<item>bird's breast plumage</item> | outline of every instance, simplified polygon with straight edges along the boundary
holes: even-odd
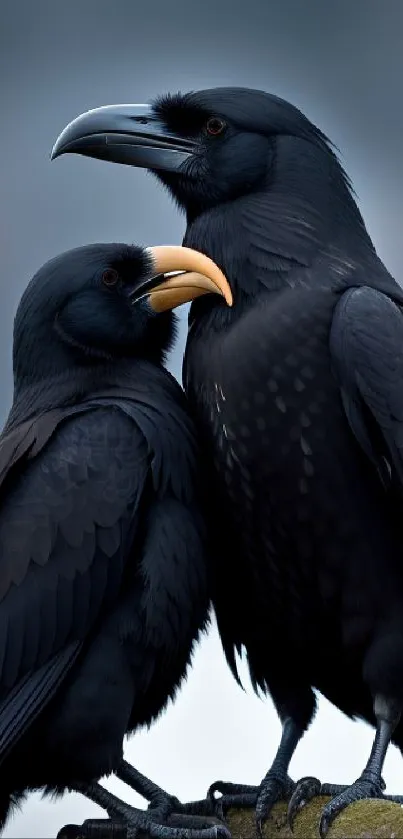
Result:
[[[202,425],[226,519],[226,529],[233,548],[222,554],[223,574],[229,587],[234,579],[244,610],[247,598],[254,604],[249,621],[243,622],[247,632],[267,642],[274,627],[296,640],[301,626],[300,645],[304,645],[311,617],[313,634],[324,630],[323,620],[351,611],[358,636],[366,632],[359,622],[358,601],[352,602],[357,585],[345,586],[347,577],[352,583],[364,555],[375,585],[366,592],[371,601],[375,595],[376,566],[392,541],[387,532],[390,522],[379,479],[355,440],[345,415],[338,384],[333,374],[329,346],[329,331],[338,297],[328,289],[291,288],[271,295],[236,319],[230,328],[205,340],[201,329],[188,354],[188,378]]]

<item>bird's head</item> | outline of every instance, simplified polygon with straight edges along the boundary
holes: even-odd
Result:
[[[50,260],[32,278],[20,301],[14,322],[14,372],[16,381],[33,380],[56,372],[72,363],[84,366],[126,358],[141,358],[160,364],[174,339],[174,325],[172,309],[203,294],[214,293],[222,295],[231,306],[232,298],[227,281],[217,266],[204,255],[191,249],[174,246],[144,248],[122,244],[93,244],[70,250]]]
[[[149,169],[161,180],[187,216],[186,244],[211,256],[230,279],[236,305],[232,313],[216,306],[214,299],[199,300],[192,308],[193,313],[215,312],[219,318],[231,319],[259,295],[282,288],[324,282],[338,288],[364,263],[368,252],[374,250],[347,177],[330,142],[321,131],[294,106],[281,98],[261,91],[244,88],[217,88],[180,95],[160,97],[149,105],[122,105],[102,107],[81,115],[65,128],[53,147],[52,158],[70,152]],[[319,273],[311,269],[318,260],[328,268]]]
[[[329,178],[329,162],[334,176],[339,175],[340,184],[346,184],[346,178],[325,135],[295,107],[287,101],[263,91],[234,87],[212,89],[157,98],[151,105],[121,105],[101,107],[82,114],[67,126],[56,141],[52,153],[52,159],[64,153],[75,153],[152,170],[167,186],[190,219],[207,209],[241,196],[274,186],[285,191],[298,189],[298,169],[306,174],[317,187],[319,177]]]

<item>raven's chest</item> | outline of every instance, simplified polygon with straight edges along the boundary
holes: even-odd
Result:
[[[206,448],[211,458],[216,481],[234,527],[240,526],[239,534],[249,554],[295,555],[295,551],[307,558],[321,555],[328,542],[328,533],[337,531],[337,550],[342,551],[369,511],[365,502],[361,504],[363,483],[368,484],[367,466],[345,416],[338,384],[333,374],[329,344],[329,335],[335,301],[333,294],[290,290],[289,297],[280,295],[274,302],[247,314],[224,336],[212,337],[209,345],[195,355],[192,390],[204,431]],[[350,513],[360,503],[360,510]]]
[[[367,629],[360,619],[362,609],[373,615],[379,590],[378,582],[389,556],[394,564],[399,545],[388,502],[378,477],[353,434],[344,411],[339,386],[333,373],[329,341],[335,299],[332,295],[307,293],[289,296],[249,313],[223,335],[216,333],[194,343],[188,367],[189,390],[204,431],[205,447],[213,468],[214,491],[218,490],[220,521],[224,522],[225,544],[218,573],[224,592],[230,583],[236,613],[247,614],[250,629],[237,629],[248,644],[279,629],[296,643],[309,632],[327,634],[328,643],[338,631],[338,617],[342,610],[348,630],[361,640]],[[356,591],[361,590],[361,600],[357,600]],[[224,612],[228,600],[223,596]]]
[[[329,334],[335,300],[333,295],[291,290],[288,294],[279,295],[272,302],[246,313],[225,335],[211,336],[211,343],[199,348],[193,364],[193,391],[215,458],[223,470],[253,469],[255,483],[278,474],[283,470],[292,471],[301,478],[310,476],[313,461],[326,447],[326,437],[340,423],[346,425],[338,387],[332,373],[329,346]]]

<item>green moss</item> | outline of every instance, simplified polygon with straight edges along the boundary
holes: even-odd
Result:
[[[347,808],[334,822],[328,832],[328,839],[403,839],[403,809],[397,804],[380,800],[358,802]],[[296,817],[293,834],[288,827],[286,820],[286,805],[283,801],[276,804],[263,830],[264,839],[319,839],[318,825],[322,808],[329,798],[322,796],[313,799]],[[227,819],[233,839],[255,839],[256,834],[253,810],[230,810]]]

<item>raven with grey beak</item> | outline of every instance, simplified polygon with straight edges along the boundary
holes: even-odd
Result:
[[[174,337],[174,307],[190,294],[223,293],[231,304],[230,288],[217,266],[202,254],[180,247],[141,248],[119,244],[99,244],[73,249],[49,261],[31,280],[18,307],[14,327],[14,399],[9,418],[0,437],[0,627],[0,827],[4,825],[10,810],[32,789],[61,793],[67,789],[78,791],[103,807],[111,818],[94,825],[115,836],[116,821],[133,834],[138,829],[165,839],[214,839],[228,830],[208,817],[208,807],[180,804],[123,760],[123,737],[144,725],[149,725],[175,696],[185,676],[196,641],[208,623],[210,542],[205,502],[206,490],[197,438],[181,388],[162,365]],[[147,813],[128,806],[98,784],[99,778],[112,772],[151,802]],[[82,833],[95,824],[85,824]]]
[[[290,794],[290,821],[303,800],[321,790],[336,796],[324,809],[321,821],[322,836],[339,810],[356,799],[383,796],[382,768],[389,741],[403,749],[403,315],[403,292],[378,257],[357,206],[351,186],[328,139],[297,108],[274,95],[242,88],[220,88],[161,98],[150,106],[107,106],[80,116],[63,131],[53,150],[53,158],[68,151],[151,169],[169,190],[188,218],[184,243],[211,256],[229,278],[234,298],[233,308],[225,307],[218,297],[193,302],[184,369],[184,387],[197,414],[217,486],[223,540],[215,580],[214,604],[226,658],[236,675],[235,650],[245,649],[254,686],[270,693],[284,728],[275,761],[258,790],[218,783],[226,805],[257,800],[257,819],[260,824],[277,798]],[[287,774],[292,755],[315,713],[315,688],[346,714],[362,718],[376,726],[374,745],[362,776],[349,788],[323,785],[310,777],[296,788]]]

